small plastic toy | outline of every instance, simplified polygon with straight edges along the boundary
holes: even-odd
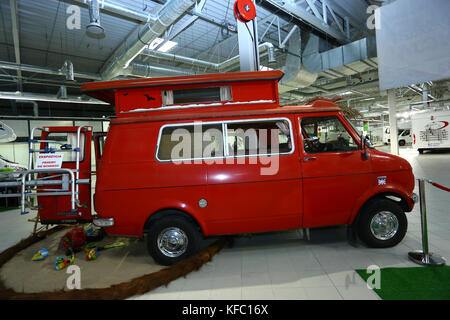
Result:
[[[98,256],[98,252],[97,247],[96,247],[89,249],[85,249],[86,255],[86,260],[90,261],[95,260],[96,260]]]
[[[86,260],[90,261],[95,260],[96,260],[98,256],[98,252],[107,249],[121,247],[125,245],[125,243],[123,242],[118,242],[107,245],[98,247],[96,243],[91,243],[85,246]]]
[[[49,254],[47,249],[45,248],[44,248],[40,250],[32,257],[32,261],[40,261],[46,258]]]
[[[69,258],[65,257],[57,257],[55,260],[55,269],[57,270],[61,270],[63,269],[73,262],[75,258],[74,253],[71,254],[73,255]]]

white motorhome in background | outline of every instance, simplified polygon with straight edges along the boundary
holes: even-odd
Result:
[[[0,122],[0,142],[8,142],[16,140],[17,137],[13,129],[8,126],[2,122]]]
[[[403,122],[399,122],[398,124],[398,128],[397,132],[398,142],[399,146],[404,146],[413,142],[411,130],[411,122],[409,121],[405,121]],[[383,142],[385,145],[390,144],[390,127],[386,125],[383,129]]]
[[[13,180],[18,179],[21,175],[22,171],[27,170],[26,167],[17,163],[7,159],[0,154],[0,180]],[[8,126],[2,122],[0,122],[0,143],[4,143],[14,141],[17,137],[13,129]]]
[[[450,125],[450,110],[444,110],[438,111],[430,110],[431,111],[414,114],[412,120],[413,148],[417,149],[422,154],[425,150],[438,149],[450,149],[450,141],[449,137]]]
[[[390,127],[388,126],[384,126],[383,129],[383,143],[386,145],[390,143]]]

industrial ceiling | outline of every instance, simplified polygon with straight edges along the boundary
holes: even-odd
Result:
[[[36,101],[43,110],[64,105],[66,110],[97,109],[96,115],[107,114],[109,109],[105,106],[81,96],[80,87],[83,82],[118,78],[151,77],[233,71],[239,71],[239,58],[236,22],[233,10],[234,0],[98,0],[99,20],[96,25],[96,9],[91,0],[1,0],[0,5],[0,101],[0,113],[9,114],[10,104]],[[371,14],[369,6],[380,5],[387,1],[363,0],[256,0],[261,62],[261,68],[281,69],[287,73],[279,90],[282,104],[299,104],[316,96],[343,97],[342,103],[360,110],[366,118],[380,116],[386,111],[387,95],[379,90],[376,50],[374,43],[375,31],[366,25]],[[422,108],[424,99],[433,106],[447,105],[450,98],[448,80],[424,84],[416,84],[395,90],[400,112]],[[15,112],[20,114],[20,107]]]

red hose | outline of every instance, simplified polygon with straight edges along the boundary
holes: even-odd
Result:
[[[437,183],[433,182],[431,184],[436,187],[445,191],[450,192],[450,188],[448,188]]]

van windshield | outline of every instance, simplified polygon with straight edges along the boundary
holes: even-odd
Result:
[[[344,117],[346,120],[360,137],[363,135],[363,132],[354,125],[350,119],[348,119],[348,117],[344,115]],[[368,138],[366,141],[366,144],[369,148],[374,149],[374,147],[372,143]]]
[[[345,120],[348,122],[355,131],[356,133],[357,131],[358,136],[360,136],[364,133],[363,132],[356,128],[356,126],[351,122],[353,121],[350,121],[348,117],[344,115]]]

